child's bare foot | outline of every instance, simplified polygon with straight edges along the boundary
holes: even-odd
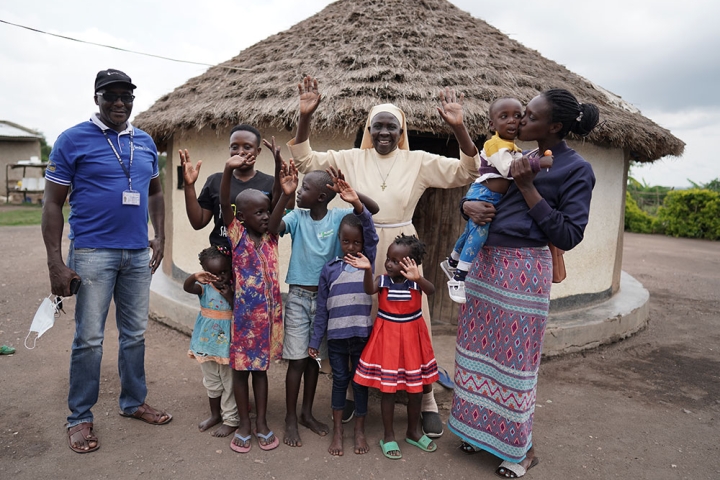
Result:
[[[235,431],[237,427],[234,427],[224,424],[217,429],[213,432],[212,436],[215,437],[226,437],[231,434]]]
[[[343,431],[342,427],[333,429],[333,436],[331,444],[328,449],[329,453],[334,456],[343,456],[344,453],[343,448]]]
[[[354,436],[355,434],[355,445],[354,454],[364,454],[369,451],[369,447],[367,443],[365,435],[364,430],[355,429]]]
[[[222,422],[222,417],[220,416],[212,416],[203,421],[198,425],[199,431],[203,432],[218,424]]]
[[[329,429],[328,425],[321,422],[314,418],[311,413],[308,417],[304,414],[301,414],[298,423],[308,428],[315,433],[320,436],[325,436],[329,433]]]
[[[286,418],[285,433],[283,441],[286,445],[293,447],[302,447],[302,442],[298,430],[297,420],[293,418]]]

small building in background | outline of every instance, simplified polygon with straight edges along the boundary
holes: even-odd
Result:
[[[24,178],[30,179],[31,191],[37,191],[43,175],[42,167],[16,168],[8,167],[8,165],[23,164],[30,164],[34,165],[40,163],[42,135],[36,131],[6,120],[0,120],[0,196],[8,197],[8,186],[12,197],[16,194],[12,190],[20,190],[18,183]],[[21,191],[16,191],[20,199],[29,198]]]

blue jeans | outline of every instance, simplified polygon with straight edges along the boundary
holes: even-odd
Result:
[[[459,260],[464,263],[471,264],[483,246],[487,239],[490,223],[480,226],[471,220],[468,220],[464,231],[458,239],[453,250],[460,255]],[[475,200],[484,201],[495,205],[501,200],[503,195],[499,193],[493,192],[484,185],[480,183],[472,183],[464,198],[468,200]]]
[[[69,427],[94,420],[91,410],[98,399],[105,324],[111,300],[114,299],[116,306],[116,320],[119,337],[118,367],[121,384],[119,403],[121,410],[131,415],[144,403],[147,392],[144,364],[145,344],[144,335],[148,321],[151,272],[149,265],[150,249],[129,250],[111,249],[75,249],[71,241],[67,264],[82,278],[82,285],[77,295],[75,313],[76,328],[71,355],[68,406],[71,412],[67,419]]]
[[[327,340],[328,348],[328,356],[332,372],[332,387],[331,406],[333,410],[344,410],[346,401],[346,391],[351,380],[355,401],[355,416],[362,417],[367,415],[368,393],[368,388],[356,383],[353,379],[361,354],[369,339],[364,337],[352,337],[345,339],[331,339]]]

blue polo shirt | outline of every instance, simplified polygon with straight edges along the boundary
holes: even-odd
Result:
[[[119,133],[109,128],[100,121],[95,113],[91,119],[67,130],[60,135],[53,146],[45,176],[48,181],[71,187],[70,200],[71,212],[69,217],[70,231],[69,238],[74,241],[74,248],[137,249],[148,248],[148,195],[150,180],[159,176],[157,149],[151,137],[128,123],[127,129]],[[131,137],[134,147],[133,162],[129,169],[133,190],[140,193],[140,205],[123,205],[123,192],[129,189],[128,179],[103,132],[105,132],[123,161],[125,168],[129,168]]]

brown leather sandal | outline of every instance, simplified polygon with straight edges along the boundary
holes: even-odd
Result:
[[[156,410],[144,402],[132,415],[121,411],[120,415],[124,417],[136,419],[152,425],[164,425],[170,422],[174,418],[170,414]],[[159,420],[164,416],[168,416],[164,421]]]
[[[93,452],[100,448],[99,440],[93,431],[93,423],[89,422],[84,422],[67,429],[68,439],[68,444],[70,449],[75,452],[81,454]],[[79,433],[88,445],[88,449],[83,449],[73,445],[72,437]],[[95,447],[90,447],[91,442],[95,443]]]

